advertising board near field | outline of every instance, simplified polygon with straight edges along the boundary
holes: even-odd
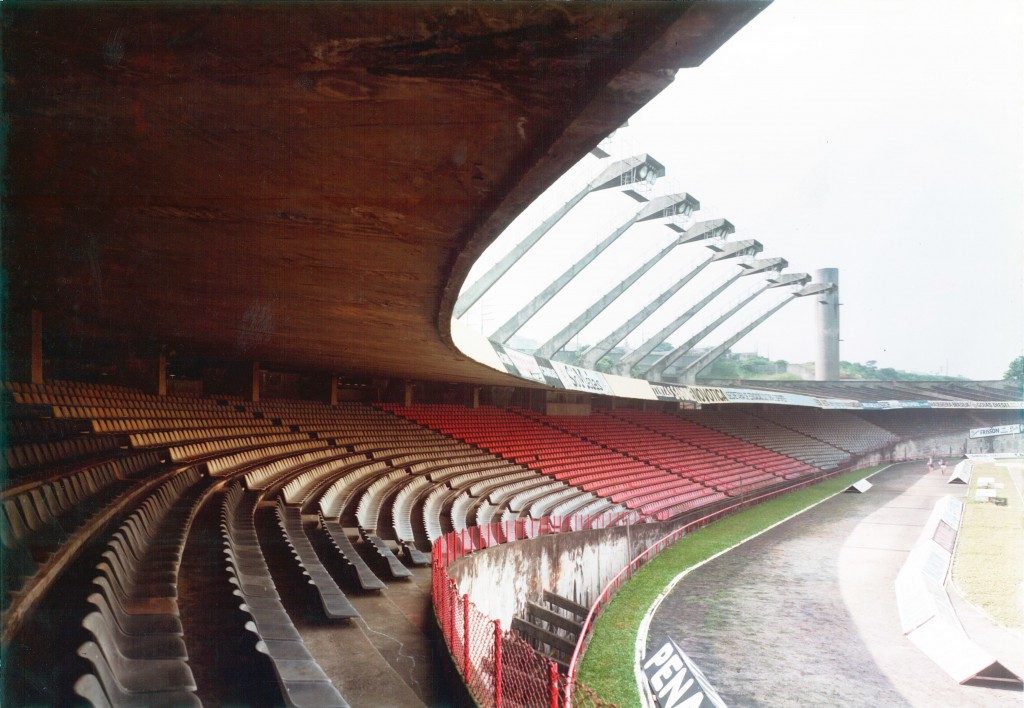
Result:
[[[713,706],[717,708],[725,708],[725,704],[700,670],[671,638],[666,638],[662,645],[647,656],[642,664],[642,668],[647,680],[651,695],[659,708],[700,708],[704,706]]]
[[[969,438],[978,438],[1017,434],[1024,432],[1024,424],[1011,424],[1013,425],[994,426],[982,428],[971,429],[969,433]]]

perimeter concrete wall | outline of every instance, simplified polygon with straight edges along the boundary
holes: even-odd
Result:
[[[676,522],[668,522],[549,535],[490,548],[454,562],[448,570],[458,584],[460,593],[469,595],[473,603],[486,615],[500,620],[507,627],[513,616],[522,613],[528,600],[538,600],[546,589],[588,606],[607,582],[633,558],[676,527]]]
[[[1009,435],[970,439],[966,431],[960,433],[936,435],[904,441],[886,449],[857,458],[860,466],[892,461],[902,461],[926,458],[930,456],[945,457],[961,456],[965,454],[976,454],[1010,452],[1024,452],[1024,435]]]

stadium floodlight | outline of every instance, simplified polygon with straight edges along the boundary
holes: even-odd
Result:
[[[486,273],[460,294],[453,311],[454,318],[460,318],[546,234],[585,197],[592,192],[623,187],[623,192],[640,201],[646,202],[647,198],[632,189],[628,185],[643,182],[650,182],[665,175],[665,167],[646,153],[617,161],[607,167],[540,224],[507,254],[491,267]]]
[[[826,292],[831,288],[826,284],[813,284],[799,289],[795,288],[780,301],[759,315],[755,317],[720,344],[706,352],[682,369],[682,378],[684,382],[693,383],[700,372],[709,366],[737,342],[769,318],[787,304],[798,298]],[[811,278],[810,274],[802,273],[788,275],[793,276],[788,283],[778,284],[769,287],[794,286],[800,286],[806,284]]]
[[[555,279],[543,290],[489,336],[498,343],[505,343],[576,276],[633,226],[638,223],[673,217],[681,213],[690,213],[699,208],[699,201],[687,193],[678,193],[657,197],[645,204],[640,210],[617,228],[596,246]]]
[[[725,218],[695,224],[645,262],[624,279],[587,307],[561,330],[534,352],[536,356],[550,358],[561,349],[575,336],[637,281],[667,255],[678,246],[703,241],[708,242],[707,247],[715,252],[702,263],[708,264],[716,254],[722,250],[720,241],[736,230]]]
[[[756,240],[749,239],[722,246],[723,247],[709,258],[694,267],[616,328],[604,338],[584,352],[580,362],[581,366],[592,368],[618,344],[650,317],[697,275],[713,262],[738,257],[750,257],[762,251],[764,247]],[[666,337],[681,326],[682,322],[667,333]],[[661,340],[653,343],[652,348],[660,344]],[[731,284],[734,279],[730,279],[725,285]],[[743,272],[739,272],[736,275],[737,279]],[[715,291],[712,296],[717,295],[719,291]]]
[[[765,283],[729,306],[698,332],[681,345],[659,358],[652,364],[639,372],[640,376],[651,380],[651,376],[658,377],[663,375],[667,368],[702,341],[713,331],[768,289],[770,284],[767,280]],[[754,263],[761,263],[754,269],[749,269],[740,275],[768,272],[770,270],[780,270],[786,266],[786,260],[779,258],[772,258],[759,261]]]

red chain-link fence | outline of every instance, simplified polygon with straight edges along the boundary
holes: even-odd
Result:
[[[536,650],[528,641],[479,610],[466,595],[460,595],[455,581],[447,571],[451,563],[472,553],[504,543],[555,533],[654,521],[635,512],[593,517],[549,517],[498,522],[448,533],[434,543],[432,551],[432,598],[436,618],[454,663],[474,700],[481,706],[538,708],[544,706],[552,708],[607,706],[594,692],[578,680],[577,672],[596,620],[622,584],[648,561],[684,535],[724,516],[790,491],[815,483],[849,468],[817,475],[765,494],[751,494],[684,524],[662,537],[634,558],[603,587],[590,609],[565,673],[561,673],[556,663]]]
[[[511,541],[533,538],[547,534],[584,529],[595,529],[641,522],[639,513],[620,513],[592,517],[549,517],[498,522],[446,534],[435,542],[432,551],[433,580],[432,595],[436,618],[454,663],[474,700],[481,706],[514,707],[564,706],[567,695],[566,678],[556,663],[537,651],[528,641],[481,612],[466,595],[460,595],[455,580],[448,575],[448,565],[473,552]],[[582,698],[580,705],[600,705],[591,692],[583,689],[576,691]]]

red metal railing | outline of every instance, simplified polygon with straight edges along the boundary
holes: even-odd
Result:
[[[572,530],[604,528],[641,522],[640,514],[619,512],[593,517],[549,517],[498,522],[450,533],[435,541],[432,552],[432,598],[437,622],[454,663],[473,699],[481,706],[544,706],[559,708],[566,693],[565,677],[554,662],[535,650],[529,642],[480,611],[466,594],[460,595],[455,581],[448,573],[449,564],[473,552],[504,543]]]
[[[478,609],[467,595],[460,595],[455,580],[447,573],[450,564],[476,551],[515,541],[555,533],[654,521],[636,513],[581,517],[549,517],[496,522],[449,533],[436,540],[432,550],[432,596],[435,616],[453,661],[473,699],[481,706],[549,706],[553,708],[584,705],[602,705],[600,699],[578,680],[578,668],[596,621],[621,585],[649,560],[687,533],[737,511],[840,473],[846,469],[821,474],[763,494],[752,494],[686,523],[662,537],[634,558],[605,585],[590,608],[565,674],[560,673],[556,664],[535,650],[530,643]]]

